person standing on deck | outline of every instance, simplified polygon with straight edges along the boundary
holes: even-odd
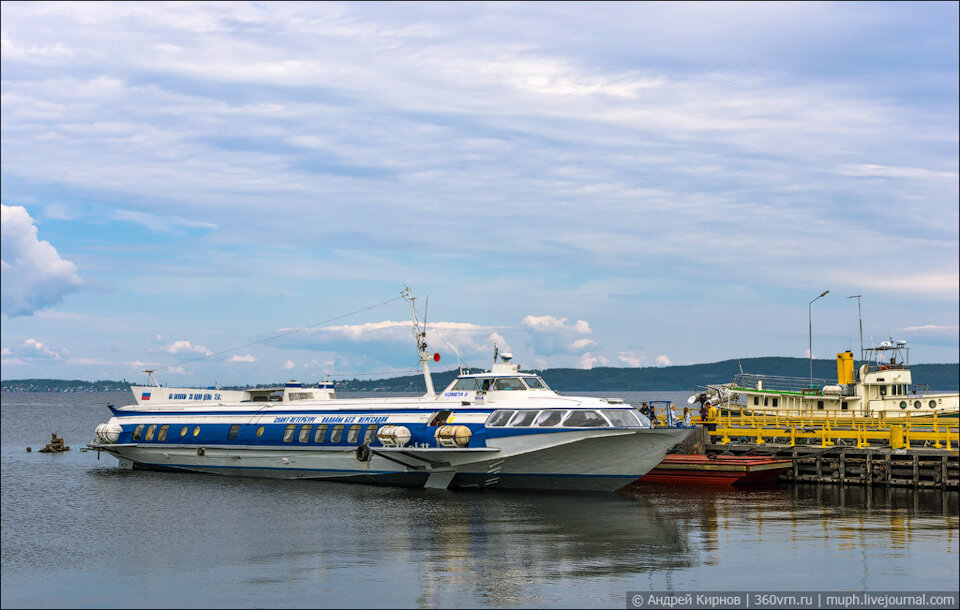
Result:
[[[712,402],[708,401],[703,404],[707,408],[705,421],[707,429],[709,433],[710,442],[713,443],[715,439],[715,435],[713,434],[717,427],[717,422],[719,418],[719,410]]]

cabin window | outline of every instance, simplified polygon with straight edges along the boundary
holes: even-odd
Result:
[[[154,434],[157,426],[152,424],[147,427],[146,434],[144,440],[147,441],[152,441],[154,437]]]
[[[510,410],[498,410],[491,415],[487,421],[486,426],[489,427],[498,427],[505,426],[515,412]]]
[[[547,389],[545,385],[540,378],[534,378],[524,378],[526,385],[531,389],[537,390],[538,389]]]
[[[228,433],[228,440],[237,440],[240,428],[240,424],[234,424],[230,426]]]
[[[887,394],[887,386],[883,385],[882,384],[879,388],[880,396],[886,396]]]
[[[602,412],[614,427],[635,427],[640,423],[632,410],[604,410]]]
[[[510,421],[508,426],[519,427],[523,427],[530,426],[536,418],[538,411],[534,410],[530,410],[526,411],[518,411]]]
[[[774,397],[776,398],[772,398],[772,405],[773,407],[777,407],[778,405],[778,398]]]
[[[356,424],[350,426],[347,435],[347,444],[353,444],[358,441],[361,425]]]
[[[597,411],[587,410],[575,410],[570,412],[563,422],[563,427],[605,427],[609,425]]]
[[[264,426],[260,426],[257,428],[256,435],[257,437],[261,437],[263,434],[265,430]]]
[[[848,408],[848,404],[846,401],[842,401],[841,404],[841,410],[847,410]]]
[[[376,434],[379,427],[375,424],[367,426],[364,435],[363,442],[368,445],[372,443],[376,440]]]
[[[817,403],[817,409],[819,410],[823,410],[824,408],[824,401],[822,400],[818,400]]]
[[[458,378],[451,387],[450,390],[465,391],[476,391],[480,388],[479,384],[480,380],[476,378]]]
[[[180,435],[182,437],[183,437],[187,435],[188,430],[188,426],[184,426],[181,428]]]
[[[162,425],[159,430],[157,440],[161,442],[166,440],[167,435],[170,425]]]
[[[196,437],[199,435],[200,431],[200,426],[195,426],[192,432],[192,434],[195,438]]]
[[[756,406],[760,405],[759,404],[759,398],[758,396],[754,396],[753,399],[753,404]]]
[[[327,424],[319,424],[314,435],[314,442],[317,443],[324,442],[326,434],[328,428]]]
[[[908,406],[906,401],[902,401],[899,403],[899,407],[902,409],[906,409],[907,407]]]
[[[764,406],[768,406],[769,397],[764,397]]]
[[[289,401],[303,400],[307,400],[315,398],[312,392],[292,392],[288,394]]]
[[[343,432],[343,424],[338,424],[334,426],[331,434],[330,443],[339,443],[341,440]]]
[[[306,424],[301,427],[298,438],[298,442],[303,443],[309,442],[312,429],[312,424]]]
[[[283,437],[283,442],[287,443],[292,442],[296,428],[296,424],[290,424],[286,426]]]
[[[916,400],[914,403],[914,407],[917,409],[921,408],[922,404],[920,400]]]
[[[930,400],[928,404],[928,406],[932,409],[934,409],[936,406],[936,401],[934,400]]]
[[[143,424],[138,424],[135,428],[133,434],[132,440],[137,441],[141,439],[142,434],[144,426]]]
[[[512,391],[513,390],[526,390],[526,387],[519,378],[500,378],[495,380],[493,387],[494,390]]]
[[[559,425],[565,412],[566,411],[554,410],[549,410],[545,411],[542,411],[536,419],[534,425],[540,427],[551,427]]]

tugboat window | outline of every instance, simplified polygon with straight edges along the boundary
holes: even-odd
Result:
[[[324,441],[328,427],[327,424],[322,424],[317,427],[314,437],[314,442],[319,443]]]
[[[609,425],[597,412],[588,410],[576,410],[570,412],[563,423],[563,427],[605,427]]]
[[[533,411],[518,411],[510,421],[509,425],[515,427],[525,427],[531,425],[539,411],[531,410]]]
[[[930,400],[928,404],[931,409],[934,409],[936,406],[936,401],[934,400]]]
[[[235,424],[230,426],[228,433],[228,440],[235,440],[238,438],[238,434],[240,429],[240,424]]]
[[[908,406],[906,401],[901,401],[899,405],[900,408],[902,409],[906,409],[907,407]]]
[[[145,441],[152,441],[153,439],[156,428],[156,425],[149,425],[146,430]]]
[[[358,440],[361,427],[358,423],[354,425],[350,426],[347,436],[347,444],[355,444]]]
[[[502,390],[506,391],[511,390],[526,390],[526,387],[519,378],[503,378],[495,380],[493,390]]]
[[[340,424],[335,425],[332,431],[330,442],[333,443],[339,443],[341,440],[344,426]]]
[[[917,409],[921,408],[922,404],[921,401],[917,400],[914,403],[914,407]]]
[[[286,426],[283,437],[283,442],[287,443],[292,442],[296,428],[296,424],[290,424]]]
[[[536,419],[534,425],[538,427],[553,427],[559,425],[565,412],[558,410],[549,410],[547,411],[542,411]]]
[[[166,440],[167,435],[170,425],[162,425],[159,430],[157,440],[162,442]]]
[[[817,403],[817,409],[820,410],[824,409],[824,401],[822,400],[818,400]]]
[[[760,405],[759,404],[759,397],[755,396],[753,398],[753,404],[756,406]]]
[[[778,405],[778,398],[772,398],[772,405],[773,407],[777,407]]]
[[[143,431],[144,425],[140,424],[135,427],[133,434],[132,440],[135,441],[141,440],[140,439]]]
[[[494,412],[487,421],[486,426],[489,427],[498,427],[505,426],[511,417],[516,412],[509,410],[500,410]]]

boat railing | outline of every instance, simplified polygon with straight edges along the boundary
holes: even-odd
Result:
[[[737,374],[734,380],[734,389],[754,390],[780,392],[790,392],[799,394],[808,393],[821,393],[824,386],[829,384],[825,379],[802,377],[795,377],[749,374]]]

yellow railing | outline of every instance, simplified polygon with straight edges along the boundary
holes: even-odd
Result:
[[[733,437],[750,439],[754,444],[765,444],[769,438],[789,439],[789,446],[795,446],[798,439],[812,439],[824,447],[832,446],[840,439],[855,441],[858,448],[868,447],[871,441],[882,442],[895,449],[910,449],[913,444],[924,444],[932,441],[932,448],[954,450],[960,443],[960,422],[956,417],[944,418],[935,413],[930,416],[896,417],[887,418],[882,413],[877,417],[859,417],[844,413],[822,414],[815,417],[801,413],[787,413],[767,412],[763,414],[729,412],[718,417],[713,434],[721,444],[731,443]],[[695,424],[710,423],[699,417],[692,418]],[[665,425],[666,417],[657,413],[660,425]]]

